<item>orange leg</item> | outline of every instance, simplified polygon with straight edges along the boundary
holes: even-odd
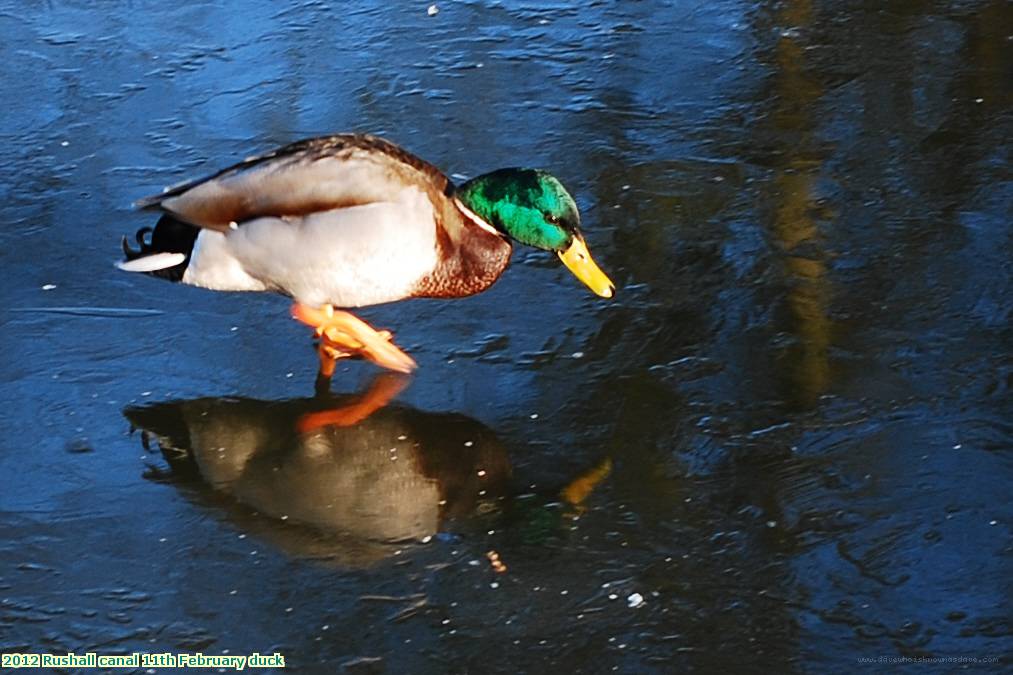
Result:
[[[318,310],[295,302],[291,310],[293,318],[313,328],[321,340],[319,350],[320,362],[320,376],[328,380],[333,373],[337,359],[353,356],[361,356],[385,368],[404,373],[411,373],[416,367],[415,361],[391,342],[391,334],[386,331],[377,331],[361,320],[347,312],[337,311],[329,304]]]
[[[392,400],[408,385],[410,378],[384,373],[375,378],[367,390],[355,398],[352,402],[340,407],[306,414],[300,417],[296,425],[297,431],[302,434],[328,427],[344,427],[353,426],[384,407]]]

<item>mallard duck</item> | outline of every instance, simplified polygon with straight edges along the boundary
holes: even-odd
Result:
[[[491,507],[509,493],[511,467],[506,448],[493,431],[480,422],[460,414],[424,411],[400,404],[388,405],[408,383],[404,376],[384,372],[362,392],[282,400],[258,400],[235,396],[168,401],[126,408],[122,414],[145,433],[141,440],[150,452],[153,439],[171,470],[165,477],[198,477],[216,493],[232,496],[232,500],[211,497],[213,492],[187,480],[187,495],[216,512],[224,508],[242,529],[250,528],[297,555],[332,556],[343,561],[369,551],[380,553],[382,543],[429,537],[445,529],[445,521],[468,518]],[[254,509],[261,516],[253,518],[235,503]]]
[[[479,293],[494,283],[508,265],[513,241],[555,253],[574,275],[601,297],[611,298],[616,288],[592,259],[579,228],[579,213],[573,198],[558,180],[545,171],[522,168],[499,169],[456,186],[439,169],[387,140],[371,135],[342,134],[299,141],[246,160],[204,178],[181,184],[136,202],[137,207],[162,212],[155,228],[145,227],[136,233],[137,251],[123,241],[124,258],[118,268],[217,291],[276,291],[293,298],[292,316],[313,328],[319,338],[320,376],[329,380],[338,359],[358,355],[397,372],[411,372],[416,366],[414,360],[393,344],[390,332],[376,330],[344,309],[417,298],[455,298]]]
[[[611,459],[603,457],[560,488],[551,479],[532,492],[529,480],[515,486],[508,451],[493,430],[460,413],[423,411],[393,402],[410,381],[405,376],[382,372],[364,389],[354,394],[319,393],[311,399],[259,400],[236,396],[155,402],[122,410],[132,427],[141,429],[144,450],[153,452],[152,439],[168,464],[168,472],[149,464],[147,476],[160,478],[199,479],[217,493],[231,496],[234,500],[215,498],[208,489],[187,489],[187,496],[216,511],[224,507],[237,526],[263,536],[295,555],[366,564],[394,552],[373,544],[425,538],[447,529],[448,522],[484,524],[483,533],[493,521],[507,545],[518,536],[527,546],[554,538],[570,530],[569,518],[585,512],[585,502],[611,472]],[[495,571],[506,571],[498,557],[489,559]],[[254,509],[258,516],[254,518],[238,504]],[[199,487],[191,480],[182,481],[189,488]]]

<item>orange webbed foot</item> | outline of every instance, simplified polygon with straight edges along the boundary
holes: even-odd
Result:
[[[353,356],[361,356],[385,368],[406,374],[412,372],[417,366],[412,358],[391,342],[392,336],[389,331],[378,331],[348,312],[338,311],[328,304],[319,310],[296,302],[292,308],[292,317],[313,328],[321,341],[319,351],[321,376],[329,379],[333,373],[337,359]]]

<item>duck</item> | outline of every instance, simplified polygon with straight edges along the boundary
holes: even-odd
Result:
[[[205,177],[172,186],[134,203],[137,208],[160,214],[154,227],[143,227],[135,233],[136,249],[123,237],[121,270],[217,291],[273,292],[292,298],[291,317],[312,328],[318,340],[319,381],[329,381],[340,358],[360,357],[395,372],[411,373],[418,364],[394,343],[391,331],[374,328],[348,310],[417,298],[461,298],[489,289],[508,266],[514,243],[551,252],[598,297],[612,298],[616,287],[592,258],[581,230],[577,203],[558,179],[541,169],[503,167],[456,185],[440,169],[392,142],[371,134],[345,133],[301,140],[247,159]]]
[[[148,475],[180,487],[203,511],[227,518],[240,528],[270,541],[295,556],[329,559],[364,566],[394,553],[394,542],[420,541],[446,530],[448,521],[464,523],[490,511],[509,495],[512,468],[506,446],[484,423],[457,412],[432,412],[393,401],[408,384],[409,376],[383,370],[359,391],[274,400],[256,399],[241,395],[168,400],[128,406],[122,412],[133,428],[142,430],[141,447],[164,458],[165,464],[147,466]]]

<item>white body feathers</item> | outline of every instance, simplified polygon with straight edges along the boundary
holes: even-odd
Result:
[[[120,270],[131,272],[138,272],[142,273],[155,271],[175,266],[185,261],[186,256],[181,253],[160,252],[136,258],[132,260],[122,261],[117,262],[116,265]]]
[[[357,307],[393,301],[409,296],[416,285],[437,263],[436,234],[432,204],[423,192],[409,187],[396,196],[396,200],[337,209],[295,217],[263,217],[254,219],[226,232],[204,230],[200,232],[182,282],[215,290],[248,291],[278,290],[307,305],[316,306],[330,304],[341,307]]]

